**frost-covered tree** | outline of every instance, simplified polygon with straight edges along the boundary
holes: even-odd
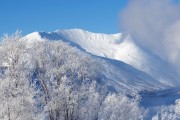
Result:
[[[160,107],[159,109],[160,109],[155,116],[152,117],[152,120],[179,120],[180,118],[180,101],[178,98],[175,102],[175,105],[163,106]]]
[[[129,120],[133,118],[133,120],[144,119],[145,113],[141,107],[139,107],[139,97],[129,98],[123,94],[117,94],[115,93],[107,95],[108,91],[105,86],[104,82],[106,79],[101,71],[103,71],[103,66],[100,62],[89,55],[85,54],[77,49],[61,41],[54,41],[26,42],[18,32],[11,36],[5,35],[0,46],[0,115],[0,119],[7,120],[122,120]],[[178,111],[178,106],[176,111]]]
[[[131,98],[131,99],[122,94],[109,94],[105,99],[101,107],[101,109],[99,115],[99,119],[102,120],[140,120],[144,118],[146,114],[146,110],[145,110],[140,107],[139,106],[139,98],[137,95],[136,98]]]
[[[44,110],[45,116],[49,117],[50,120],[59,119],[64,119],[68,120],[73,119],[80,119],[81,110],[83,105],[82,104],[84,98],[90,96],[85,88],[92,83],[92,81],[97,79],[101,74],[99,69],[99,65],[91,58],[88,56],[83,54],[77,50],[62,42],[49,42],[45,41],[47,42],[42,42],[33,46],[30,59],[33,61],[31,65],[33,69],[33,77],[34,81],[38,82],[41,93],[41,101],[45,107],[44,106]]]
[[[0,117],[1,119],[14,120],[18,120],[25,119],[29,120],[33,118],[34,116],[33,117],[35,110],[33,107],[34,105],[33,96],[34,98],[33,89],[31,89],[28,79],[29,72],[26,65],[25,55],[26,53],[25,45],[18,41],[21,39],[19,32],[16,32],[14,35],[10,36],[5,35],[2,40],[3,42],[1,43],[0,50],[0,63],[4,68],[4,72],[0,79],[0,88],[1,92],[0,95],[0,105],[1,109],[0,110]]]

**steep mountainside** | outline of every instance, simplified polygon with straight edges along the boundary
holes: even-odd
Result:
[[[108,60],[111,64],[115,64],[118,70],[122,68],[122,63],[124,66],[124,63],[128,64],[127,66],[133,69],[135,68],[138,72],[142,71],[142,73],[147,75],[156,81],[160,83],[164,84],[168,86],[176,86],[180,85],[180,81],[178,80],[179,76],[178,77],[176,73],[172,68],[172,67],[162,60],[156,56],[151,53],[150,53],[139,46],[134,42],[130,35],[124,33],[112,34],[106,34],[94,33],[79,29],[72,29],[68,30],[58,30],[54,32],[48,32],[50,33],[42,32],[35,32],[28,35],[24,37],[25,40],[31,42],[36,39],[37,41],[46,40],[61,40],[67,42],[71,45],[76,47],[85,52],[91,53],[91,54],[102,58]],[[138,75],[136,74],[136,76],[140,76]],[[129,74],[132,72],[128,73]]]
[[[48,32],[50,33],[42,32],[35,32],[28,35],[23,38],[23,40],[29,43],[34,42],[48,40],[60,40],[68,43],[72,46],[77,48],[86,53],[89,53],[99,60],[103,65],[106,70],[102,71],[106,78],[108,78],[107,84],[108,84],[117,90],[128,90],[137,92],[146,90],[150,91],[162,89],[168,89],[175,86],[180,85],[180,82],[178,81],[178,77],[171,67],[171,66],[167,64],[163,61],[155,56],[149,53],[138,46],[133,40],[130,35],[123,33],[113,34],[109,34],[111,35],[105,34],[93,33],[79,29],[72,29],[68,30],[58,30],[54,32]]]

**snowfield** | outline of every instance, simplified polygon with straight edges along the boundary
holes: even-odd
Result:
[[[158,82],[160,82],[159,87],[161,86],[160,83],[164,84],[168,86],[176,87],[180,85],[180,82],[179,77],[172,67],[167,63],[151,53],[150,53],[136,44],[133,40],[130,35],[124,33],[112,34],[107,35],[109,34],[94,33],[90,32],[80,29],[71,29],[67,30],[57,30],[54,32],[48,32],[50,33],[42,32],[35,32],[24,37],[25,40],[33,42],[35,38],[37,41],[50,40],[61,40],[65,42],[67,42],[71,45],[85,52],[92,54],[92,55],[101,57],[105,59],[107,59],[114,64],[117,62],[121,63],[123,62],[133,67],[139,71],[141,71],[151,77]],[[116,66],[120,69],[121,69],[121,64],[120,66]],[[115,63],[112,62],[114,61]]]

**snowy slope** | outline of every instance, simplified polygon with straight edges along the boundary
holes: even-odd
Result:
[[[38,41],[51,40],[61,40],[68,43],[72,46],[74,46],[86,53],[86,52],[90,53],[98,58],[98,59],[107,61],[108,64],[104,64],[105,69],[104,73],[109,80],[109,83],[117,89],[120,88],[125,88],[137,91],[148,90],[155,90],[164,88],[168,88],[180,85],[180,81],[179,81],[175,71],[171,68],[172,67],[160,59],[144,50],[137,45],[133,40],[130,35],[122,33],[114,34],[106,34],[94,33],[86,31],[79,29],[71,29],[69,30],[58,30],[54,32],[48,32],[50,33],[42,32],[35,32],[28,35],[22,39],[29,43]]]

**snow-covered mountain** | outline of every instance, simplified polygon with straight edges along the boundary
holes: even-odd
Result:
[[[150,53],[139,46],[134,42],[130,35],[125,33],[111,34],[92,33],[81,29],[71,29],[67,30],[57,30],[53,32],[35,32],[28,35],[24,37],[24,40],[30,42],[34,41],[53,40],[61,40],[67,42],[71,45],[83,51],[106,60],[110,62],[111,65],[117,69],[111,73],[117,75],[109,75],[111,79],[117,80],[121,83],[124,81],[136,88],[137,86],[141,86],[143,88],[155,88],[165,86],[172,87],[176,87],[180,85],[179,77],[171,66],[164,61],[159,58],[151,53]],[[121,71],[125,71],[128,77],[120,77],[121,75]],[[108,72],[107,74],[110,74],[110,70],[108,70],[112,68],[107,68]],[[125,78],[129,78],[128,80],[122,80]],[[154,84],[153,87],[148,83]],[[132,73],[131,78],[129,77]]]
[[[74,119],[82,120],[87,119],[97,120],[122,119],[130,119],[134,118],[135,120],[144,119],[167,119],[178,120],[180,117],[179,109],[180,101],[180,88],[179,90],[180,83],[178,75],[171,65],[162,60],[153,54],[140,47],[133,39],[130,35],[124,33],[112,34],[108,34],[94,33],[79,29],[72,29],[68,30],[59,30],[52,32],[34,32],[23,37],[17,33],[11,36],[7,36],[3,38],[3,41],[0,45],[0,102],[4,104],[0,104],[0,119],[28,119],[36,118],[34,119],[46,120],[65,119],[69,120]]]

